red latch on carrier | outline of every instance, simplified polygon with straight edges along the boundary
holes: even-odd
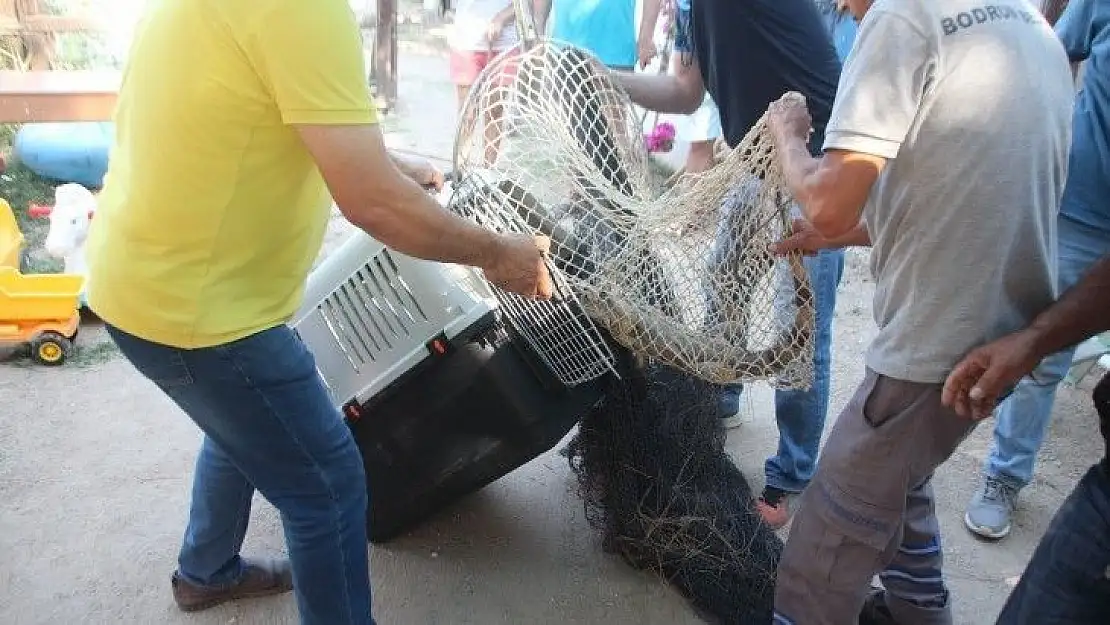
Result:
[[[452,347],[450,342],[444,334],[441,333],[427,342],[426,347],[433,356],[441,356],[445,355],[451,351]]]
[[[344,416],[348,423],[354,424],[363,416],[362,407],[355,398],[343,405],[342,410]]]

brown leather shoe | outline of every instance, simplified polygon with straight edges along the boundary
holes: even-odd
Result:
[[[293,589],[291,568],[287,560],[273,561],[258,561],[244,559],[244,573],[240,581],[233,585],[223,588],[207,588],[196,586],[184,580],[175,572],[171,578],[174,600],[182,611],[189,612],[204,610],[229,601],[247,598],[254,598],[284,593]]]

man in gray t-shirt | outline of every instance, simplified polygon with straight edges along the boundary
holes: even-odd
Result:
[[[788,97],[771,105],[770,120],[784,174],[805,215],[779,252],[871,244],[871,267],[876,283],[874,314],[879,331],[868,351],[864,381],[839,417],[821,454],[815,478],[803,496],[778,573],[775,622],[811,625],[855,623],[951,624],[930,477],[974,426],[941,404],[941,385],[955,364],[974,347],[1022,327],[1055,299],[1055,219],[1066,173],[1073,90],[1066,54],[1048,24],[1025,0],[847,0],[861,24],[843,71],[820,160],[804,149],[810,121],[803,105]],[[878,573],[885,589],[868,592],[869,582]]]

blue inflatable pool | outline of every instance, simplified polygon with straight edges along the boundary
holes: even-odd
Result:
[[[99,188],[108,167],[109,152],[114,132],[114,125],[110,122],[27,123],[17,132],[13,146],[15,158],[40,176],[63,183],[70,182],[93,188]]]

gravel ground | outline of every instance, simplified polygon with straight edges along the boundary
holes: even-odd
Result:
[[[0,559],[0,623],[57,625],[138,623],[247,624],[296,623],[295,608],[290,597],[243,602],[187,617],[173,607],[168,584],[184,523],[193,459],[200,436],[194,426],[117,355],[94,324],[81,335],[86,356],[61,369],[31,367],[16,353],[0,365]],[[380,623],[400,625],[553,623],[678,624],[698,622],[682,600],[656,580],[604,555],[584,519],[564,459],[550,453],[463,501],[409,535],[372,552],[376,613]],[[1085,468],[1102,454],[1094,416],[1086,390],[1062,389],[1034,484],[1023,494],[1012,537],[999,544],[987,544],[970,537],[960,520],[989,443],[989,424],[974,434],[936,475],[938,510],[946,539],[947,575],[954,592],[957,624],[986,625],[992,621],[1054,512]],[[433,155],[449,155],[454,104],[445,58],[403,46],[400,113],[390,124],[389,144]],[[840,293],[835,331],[832,417],[844,405],[862,374],[862,354],[873,332],[866,252],[853,250]],[[767,390],[760,390],[749,400],[748,422],[730,435],[729,447],[744,470],[759,482],[764,458],[776,445],[776,428]],[[275,510],[259,499],[246,546],[248,554],[281,555],[285,548]],[[337,216],[326,246],[333,247],[349,229]]]

